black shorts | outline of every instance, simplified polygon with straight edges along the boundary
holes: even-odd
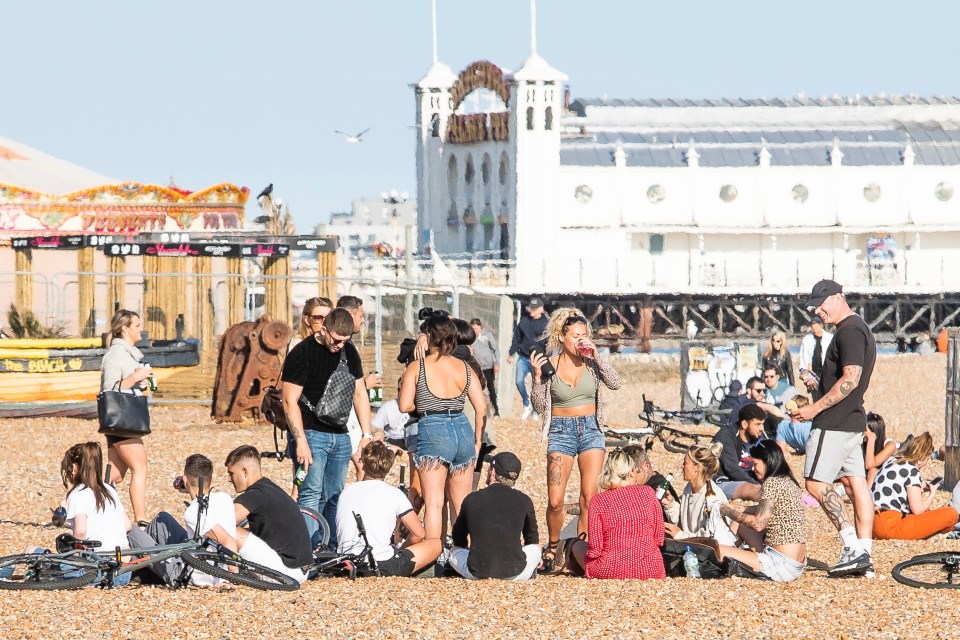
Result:
[[[385,442],[391,445],[399,448],[405,451],[407,450],[406,446],[406,442],[405,438],[385,438]]]
[[[404,549],[399,551],[390,559],[383,561],[378,561],[378,567],[382,576],[395,577],[408,577],[412,575],[415,567],[414,556],[413,552],[408,549]]]
[[[123,436],[105,435],[106,440],[108,449],[119,443],[125,442],[131,440],[139,440],[140,436],[129,437]]]

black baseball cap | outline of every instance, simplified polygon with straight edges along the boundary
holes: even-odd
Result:
[[[829,297],[843,292],[842,286],[833,280],[824,279],[816,283],[813,287],[809,298],[806,303],[806,307],[818,307]]]
[[[538,297],[533,297],[529,299],[527,307],[530,309],[539,308],[544,306],[543,300]]]
[[[823,319],[818,316],[813,316],[811,319],[811,324],[818,324],[823,325],[824,323]]]
[[[488,456],[487,459],[495,471],[496,475],[513,480],[515,480],[519,477],[521,469],[521,463],[518,457],[511,452],[501,452],[493,456]]]

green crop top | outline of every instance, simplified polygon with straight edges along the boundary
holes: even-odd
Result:
[[[551,388],[552,408],[572,408],[596,404],[597,383],[589,367],[585,365],[582,373],[575,387],[571,387],[557,375],[553,377]]]

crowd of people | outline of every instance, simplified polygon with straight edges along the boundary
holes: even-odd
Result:
[[[367,374],[352,338],[363,323],[362,300],[351,297],[309,300],[280,376],[297,487],[290,492],[262,475],[258,450],[246,444],[233,450],[223,463],[237,496],[214,490],[203,518],[197,518],[199,488],[211,486],[215,465],[200,452],[186,458],[177,489],[190,498],[180,520],[165,511],[147,520],[145,492],[146,454],[142,438],[107,437],[107,456],[113,470],[105,478],[102,447],[93,441],[72,446],[61,462],[67,523],[77,537],[101,539],[108,547],[149,546],[206,535],[249,560],[305,581],[317,540],[300,507],[319,513],[330,524],[329,548],[349,553],[363,545],[354,515],[361,517],[381,575],[412,576],[439,565],[464,578],[526,580],[537,574],[568,572],[592,578],[643,579],[665,577],[665,540],[710,545],[719,561],[736,562],[757,576],[777,581],[797,580],[807,564],[806,506],[820,505],[844,543],[840,559],[828,570],[831,576],[864,576],[873,573],[872,539],[923,539],[957,525],[960,487],[948,506],[931,509],[938,485],[922,480],[921,471],[935,453],[929,432],[898,442],[888,438],[883,417],[864,411],[863,400],[875,363],[876,343],[866,324],[847,304],[839,283],[820,281],[807,301],[815,316],[801,345],[797,377],[783,333],[775,332],[763,357],[761,375],[734,385],[724,403],[731,416],[709,445],[694,445],[682,458],[683,490],[678,494],[653,467],[644,447],[635,445],[607,452],[603,429],[610,394],[623,384],[616,370],[592,341],[590,322],[577,308],[561,307],[546,315],[540,298],[531,299],[514,335],[509,358],[516,357],[517,385],[523,401],[523,419],[539,418],[546,450],[546,540],[540,540],[536,505],[518,484],[523,462],[508,450],[492,455],[491,420],[498,413],[494,385],[499,362],[496,342],[479,319],[464,322],[442,311],[424,310],[418,336],[400,347],[404,371],[397,383],[397,396],[372,415],[367,389],[382,383],[379,374]],[[113,343],[103,360],[102,388],[141,393],[146,379],[137,348],[141,318],[121,309],[112,320]],[[578,522],[565,528],[565,493],[575,461],[580,477]],[[384,481],[399,455],[411,465],[412,479],[406,495]],[[128,518],[113,486],[129,472],[133,521]],[[174,559],[152,569],[164,581],[180,571]],[[805,455],[802,480],[790,470],[789,457]],[[345,488],[351,457],[356,463],[358,481]],[[194,573],[195,584],[216,584],[215,578]]]

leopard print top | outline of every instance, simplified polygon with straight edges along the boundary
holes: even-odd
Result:
[[[802,500],[802,489],[790,478],[785,476],[769,477],[762,484],[760,501],[769,500],[772,504],[773,512],[767,523],[764,540],[766,545],[774,547],[782,545],[802,543],[806,543],[806,530],[805,515]]]

